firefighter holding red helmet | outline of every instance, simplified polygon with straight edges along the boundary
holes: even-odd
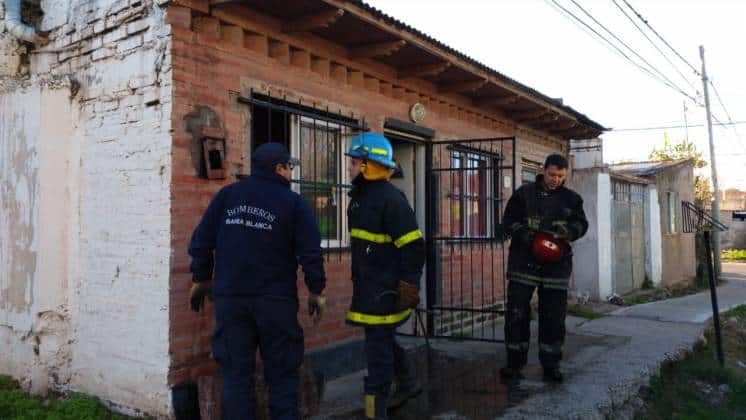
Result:
[[[508,356],[507,365],[501,369],[501,375],[510,378],[520,378],[522,368],[526,365],[530,334],[531,299],[535,290],[538,290],[539,304],[539,358],[544,370],[545,380],[562,381],[562,375],[559,369],[565,335],[565,323],[568,284],[572,269],[572,253],[570,243],[580,238],[587,232],[588,224],[583,208],[583,201],[579,194],[563,185],[569,168],[567,160],[561,155],[553,154],[546,158],[543,174],[537,176],[536,181],[520,187],[509,199],[504,215],[503,229],[511,238],[507,276],[509,280],[505,321],[505,340]]]

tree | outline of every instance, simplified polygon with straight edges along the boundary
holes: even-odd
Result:
[[[657,160],[672,160],[693,158],[695,168],[701,168],[707,166],[707,161],[703,159],[703,153],[697,150],[696,145],[690,142],[686,139],[677,144],[672,144],[669,139],[666,133],[664,136],[664,144],[661,149],[655,148],[653,150],[650,154],[650,159]]]
[[[667,133],[664,136],[664,143],[662,149],[654,148],[650,154],[650,159],[661,160],[694,159],[694,168],[701,168],[707,166],[708,162],[703,157],[703,153],[696,149],[696,145],[686,139],[676,144],[672,144],[669,140]],[[709,178],[699,175],[695,175],[695,203],[702,207],[709,208],[713,199],[713,195],[710,183]]]

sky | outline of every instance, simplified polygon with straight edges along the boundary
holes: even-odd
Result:
[[[665,134],[674,144],[688,137],[709,160],[709,148],[702,82],[698,75],[659,40],[620,0],[615,0],[658,46],[673,64],[666,60],[611,0],[366,0],[371,5],[502,73],[551,97],[562,98],[565,103],[605,126],[616,129],[604,134],[604,161],[648,160],[652,148],[662,146]],[[746,0],[627,0],[670,45],[697,71],[701,71],[699,46],[704,45],[707,71],[733,121],[746,121]],[[715,155],[720,187],[746,189],[746,124],[714,127]],[[560,11],[554,1],[585,21],[621,49],[629,57],[661,78],[666,77],[682,91],[693,97],[700,105],[631,64],[589,31]],[[722,122],[728,122],[727,114],[710,87],[711,106],[714,116]],[[635,55],[594,22],[577,5],[584,9],[639,55]],[[660,130],[624,131],[625,129],[685,125],[685,116],[689,127]],[[702,173],[709,176],[711,169],[708,165]]]

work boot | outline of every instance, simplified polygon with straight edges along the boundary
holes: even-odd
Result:
[[[420,383],[416,380],[412,383],[405,386],[401,384],[402,383],[397,384],[395,391],[388,401],[388,408],[393,409],[397,408],[405,404],[409,400],[418,396],[422,391],[422,387]]]
[[[561,372],[558,367],[551,367],[549,368],[545,367],[544,370],[544,379],[550,381],[554,382],[558,382],[558,383],[563,381],[563,376]]]
[[[506,366],[500,369],[500,376],[506,379],[519,379],[523,377],[521,373],[521,369],[509,366]]]
[[[400,407],[410,399],[414,398],[422,392],[422,387],[417,379],[416,368],[413,361],[402,347],[397,344],[395,348],[395,368],[396,386],[395,391],[388,401],[388,407],[391,409]]]
[[[387,399],[386,395],[376,394],[365,394],[365,419],[388,420],[387,413]]]

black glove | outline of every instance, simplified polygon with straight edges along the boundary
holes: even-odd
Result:
[[[569,229],[566,224],[557,224],[552,227],[552,231],[556,237],[564,240],[569,241],[571,240],[571,233]]]
[[[309,316],[311,316],[315,325],[318,325],[321,321],[323,314],[326,300],[324,296],[318,294],[310,293],[308,299],[308,308]]]
[[[405,309],[416,308],[420,302],[419,293],[419,288],[416,286],[411,284],[404,281],[399,281],[399,295],[397,305],[401,310]]]
[[[191,309],[196,312],[200,311],[204,305],[204,300],[206,296],[211,302],[213,300],[212,293],[212,286],[210,281],[205,281],[193,284],[190,290],[189,295]]]

